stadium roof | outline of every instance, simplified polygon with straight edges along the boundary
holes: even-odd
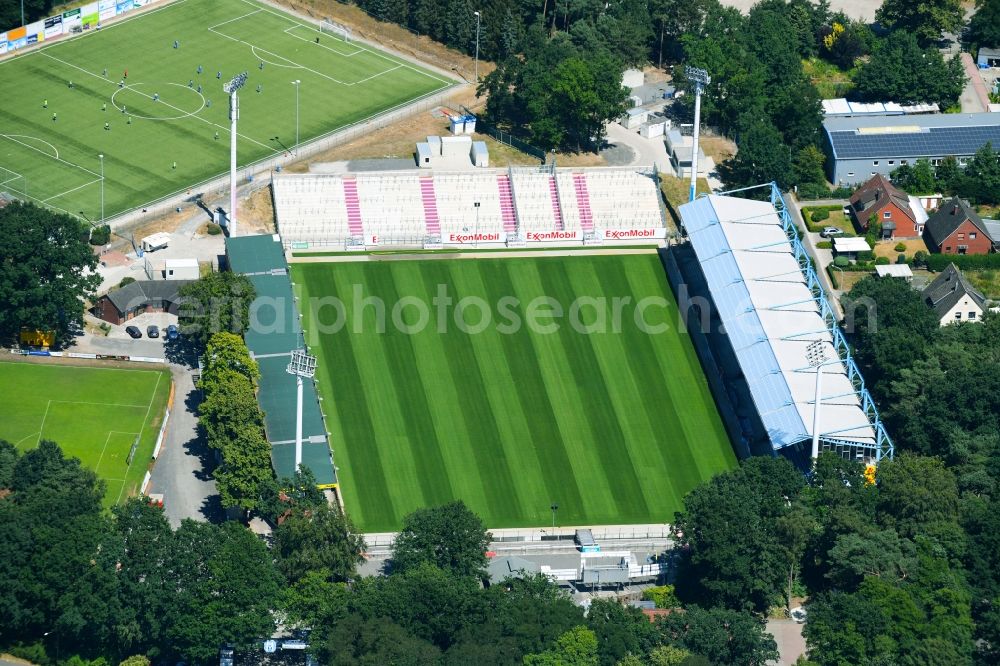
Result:
[[[680,214],[724,327],[747,382],[757,410],[775,450],[811,439],[815,388],[815,371],[807,362],[806,347],[814,341],[823,341],[828,362],[823,366],[823,406],[819,428],[821,438],[877,448],[876,433],[839,351],[847,347],[842,340],[836,340],[821,311],[821,301],[807,284],[800,264],[773,204],[728,196],[711,195],[680,206]]]
[[[233,271],[247,275],[258,293],[251,310],[250,328],[244,336],[247,346],[259,365],[261,375],[257,397],[265,418],[265,430],[271,446],[272,462],[278,478],[293,476],[295,468],[296,379],[286,371],[292,350],[303,348],[302,335],[280,238],[276,235],[258,235],[227,238],[226,249],[230,267]],[[306,379],[303,384],[303,464],[313,470],[318,486],[334,485],[337,480],[314,381]]]
[[[842,118],[834,117],[825,119],[823,124],[835,159],[921,158],[954,155],[972,155],[988,141],[1000,146],[1000,114],[991,113],[911,116],[869,116]]]

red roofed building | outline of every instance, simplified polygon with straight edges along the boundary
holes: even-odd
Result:
[[[919,238],[923,233],[927,214],[917,200],[896,187],[884,175],[876,174],[854,192],[850,199],[850,209],[858,228],[867,232],[871,220],[876,219],[882,226],[882,238]]]

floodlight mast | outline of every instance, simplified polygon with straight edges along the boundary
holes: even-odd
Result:
[[[821,400],[822,367],[827,361],[825,343],[819,339],[808,344],[806,351],[807,360],[810,366],[816,369],[816,373],[812,438],[811,459],[814,467],[819,453],[819,439]]]
[[[299,471],[302,461],[302,432],[303,410],[303,377],[314,377],[316,366],[316,357],[310,355],[303,349],[292,350],[290,363],[287,367],[287,372],[295,376],[297,385],[297,404],[295,450],[295,466],[294,471]]]
[[[246,71],[234,77],[234,78],[224,85],[224,92],[230,96],[230,110],[229,114],[231,123],[230,164],[230,206],[227,217],[229,232],[231,236],[235,234],[236,215],[237,161],[237,122],[239,115],[238,91],[246,84],[248,75]]]
[[[696,194],[696,190],[698,166],[699,133],[700,127],[700,101],[703,88],[712,81],[706,70],[690,66],[685,66],[685,77],[694,84],[695,102],[694,124],[693,135],[689,200],[694,201]]]

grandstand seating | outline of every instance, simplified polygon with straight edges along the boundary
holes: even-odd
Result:
[[[514,233],[517,229],[517,223],[516,214],[514,208],[513,194],[510,181],[509,176],[505,174],[498,174],[497,180],[504,230],[509,233]]]
[[[441,230],[436,200],[434,181],[433,177],[420,177],[420,185],[421,197],[425,215],[427,233],[431,236],[440,236]]]
[[[587,179],[586,174],[574,173],[573,176],[574,189],[576,193],[580,214],[580,222],[581,228],[585,231],[593,231],[593,218],[590,203],[590,198],[587,183]]]
[[[485,169],[463,172],[369,172],[346,175],[310,174],[283,174],[274,176],[274,192],[279,230],[286,247],[295,242],[332,246],[355,243],[419,245],[434,237],[446,240],[450,234],[496,234],[499,241],[519,233],[524,237],[536,232],[581,232],[609,238],[602,230],[627,229],[664,229],[661,199],[655,181],[646,174],[631,169],[603,168],[564,170],[514,168],[510,170]]]

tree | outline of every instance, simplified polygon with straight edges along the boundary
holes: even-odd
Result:
[[[1000,203],[1000,151],[994,150],[992,143],[988,142],[977,150],[966,166],[964,175],[958,188],[961,195],[978,203],[987,204],[995,204]]]
[[[656,643],[656,630],[639,609],[625,606],[615,599],[598,599],[593,601],[587,615],[587,627],[593,631],[598,643],[598,657],[601,664],[612,666],[630,654],[640,654]]]
[[[256,295],[254,287],[246,276],[228,271],[210,273],[194,282],[185,285],[180,288],[181,305],[178,313],[180,326],[183,333],[202,345],[206,345],[213,334],[220,332],[227,332],[240,334],[247,330],[249,325],[249,308]]]
[[[364,561],[363,553],[366,548],[363,535],[355,531],[348,515],[324,505],[294,510],[277,528],[274,533],[279,569],[290,583],[295,583],[310,573],[321,572],[332,582],[347,582],[355,576],[357,565]]]
[[[777,536],[777,519],[788,512],[787,498],[794,499],[803,487],[802,477],[792,465],[783,459],[750,458],[739,470],[719,475],[689,492],[684,501],[684,511],[676,513],[673,529],[679,550],[684,554],[678,579],[678,592],[682,599],[699,601],[706,605],[765,611],[781,594],[786,585],[788,572],[787,555]]]
[[[905,453],[901,453],[893,460],[885,462],[880,466],[878,475],[879,489],[877,506],[881,523],[894,528],[903,536],[912,538],[934,524],[942,522],[957,523],[959,501],[955,476],[939,459]]]
[[[891,180],[898,187],[909,193],[917,195],[934,193],[938,191],[938,185],[934,170],[929,160],[925,158],[920,158],[912,165],[902,165],[891,172]]]
[[[595,634],[590,630],[581,626],[570,630],[558,638],[554,647],[544,652],[525,656],[524,661],[525,666],[595,666],[599,663],[597,654],[598,644]]]
[[[682,613],[672,613],[658,620],[657,625],[665,643],[682,648],[694,654],[706,657],[710,663],[722,666],[763,666],[770,660],[776,660],[778,656],[777,647],[773,637],[767,632],[764,620],[748,613],[717,608],[705,609],[691,605]]]
[[[220,332],[214,334],[209,338],[203,358],[202,379],[202,386],[213,383],[215,373],[223,369],[227,369],[240,373],[252,382],[258,381],[260,374],[258,364],[250,355],[248,348],[242,338],[235,334],[227,332]]]
[[[404,517],[402,528],[393,545],[391,562],[394,570],[405,571],[416,567],[423,563],[429,563],[460,576],[481,576],[487,563],[485,554],[491,538],[482,520],[459,500],[437,507],[420,509]]]
[[[260,515],[275,524],[281,515],[294,509],[306,510],[310,508],[326,505],[326,499],[323,493],[317,486],[314,474],[308,466],[301,466],[295,473],[292,478],[272,479],[261,486],[261,499],[257,509]]]
[[[27,203],[12,202],[0,209],[0,234],[5,244],[0,267],[0,339],[12,340],[21,328],[54,330],[61,336],[82,325],[84,301],[99,286],[101,279],[96,270],[98,262],[87,241],[87,232],[75,218]]]
[[[929,45],[939,40],[944,32],[956,32],[962,24],[964,17],[960,0],[885,0],[876,12],[876,21],[898,33],[908,33],[914,35],[923,45]]]
[[[215,477],[222,504],[224,508],[238,507],[245,512],[254,511],[259,505],[263,492],[273,477],[271,462],[271,448],[261,429],[255,425],[245,425],[237,430],[235,436],[225,444],[222,450],[223,463],[215,472]]]
[[[398,664],[402,666],[435,666],[440,663],[440,650],[428,642],[414,636],[396,623],[384,618],[365,618],[358,614],[352,614],[337,623],[329,638],[321,647],[319,652],[320,662],[334,666],[380,666],[384,664]]]
[[[791,179],[797,186],[812,185],[826,186],[826,177],[824,168],[826,158],[823,152],[814,145],[807,145],[796,153],[792,167]]]
[[[758,119],[752,120],[748,129],[741,134],[738,152],[734,157],[722,163],[719,167],[720,174],[728,187],[739,188],[775,181],[781,188],[787,188],[791,182],[791,151],[778,131],[767,119]]]
[[[208,379],[200,384],[205,396],[199,406],[199,422],[205,430],[207,442],[210,447],[224,452],[227,445],[246,433],[246,429],[263,430],[263,416],[259,409],[254,388],[250,381],[244,374],[228,368],[214,369]]]
[[[1000,0],[976,0],[976,11],[969,24],[969,32],[968,37],[970,42],[978,48],[987,47],[993,48],[1000,47]]]
[[[894,101],[902,104],[923,103],[938,103],[944,110],[956,104],[964,86],[965,76],[960,62],[957,57],[946,61],[936,48],[921,48],[913,34],[902,30],[893,33],[876,48],[869,61],[862,66],[855,79],[855,87],[850,94],[851,98],[867,102]]]

